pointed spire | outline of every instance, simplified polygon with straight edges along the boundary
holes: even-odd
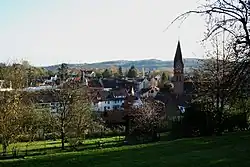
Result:
[[[184,65],[182,55],[180,43],[179,39],[178,42],[177,47],[174,59],[174,68],[176,68],[177,62],[180,62],[181,63],[183,68],[184,68]]]

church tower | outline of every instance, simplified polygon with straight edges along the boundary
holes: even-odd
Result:
[[[180,41],[178,41],[177,47],[174,59],[174,75],[173,79],[174,89],[174,93],[178,95],[182,95],[184,91],[184,65],[182,57],[182,53],[181,50]]]

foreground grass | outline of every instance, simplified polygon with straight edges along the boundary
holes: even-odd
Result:
[[[43,141],[29,142],[31,143],[26,142],[22,142],[16,143],[9,145],[7,152],[8,154],[12,154],[12,148],[15,147],[21,155],[28,151],[28,154],[39,153],[44,153],[49,154],[59,152],[61,151],[61,141],[59,140],[55,140],[57,141]],[[84,145],[82,148],[82,149],[87,148],[91,148],[96,147],[96,142],[101,141],[108,144],[105,145],[111,144],[115,144],[114,143],[124,139],[124,136],[120,136],[122,137],[110,137],[104,138],[88,139],[83,141]],[[69,151],[71,150],[66,148],[69,147],[69,143],[65,143],[66,150],[64,151]],[[2,145],[0,145],[0,153],[2,150]]]
[[[6,167],[10,166],[21,167],[30,167],[34,166],[38,167],[49,166],[65,167],[67,166],[76,167],[80,166],[103,167],[119,166],[126,167],[152,167],[150,166],[164,167],[168,166],[179,167],[183,166],[187,167],[200,166],[204,167],[213,166],[224,167],[222,166],[250,167],[250,133],[236,133],[234,134],[227,135],[220,137],[199,138],[193,139],[184,139],[173,141],[161,141],[156,143],[131,146],[126,146],[102,149],[90,150],[79,152],[58,153],[49,155],[32,157],[22,160],[10,160],[0,161],[0,166]]]

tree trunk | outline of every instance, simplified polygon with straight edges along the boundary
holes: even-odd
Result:
[[[65,148],[65,132],[64,123],[62,119],[61,122],[61,149],[64,150]]]
[[[128,136],[129,134],[129,122],[128,118],[126,118],[125,127],[125,135]]]
[[[61,149],[64,150],[65,148],[65,134],[63,129],[62,127],[61,134]]]
[[[4,157],[7,153],[7,147],[8,145],[5,139],[3,139],[2,144],[3,153],[2,151],[2,153]]]

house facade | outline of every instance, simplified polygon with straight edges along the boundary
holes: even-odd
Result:
[[[5,80],[0,80],[0,91],[4,91],[2,92],[7,91],[12,91],[13,90],[12,85],[12,83],[11,82],[7,83]]]
[[[115,98],[111,98],[96,102],[97,103],[92,103],[94,111],[101,112],[115,110],[119,110],[123,109],[121,107],[124,103],[124,97],[113,97]]]
[[[92,106],[94,111],[100,112],[111,111],[120,111],[124,110],[124,106],[125,100],[128,94],[128,92],[126,88],[122,89],[107,90],[102,90],[97,93],[97,95],[96,100],[92,102]],[[142,104],[142,103],[139,97],[135,101],[135,105],[139,105],[138,106]]]

